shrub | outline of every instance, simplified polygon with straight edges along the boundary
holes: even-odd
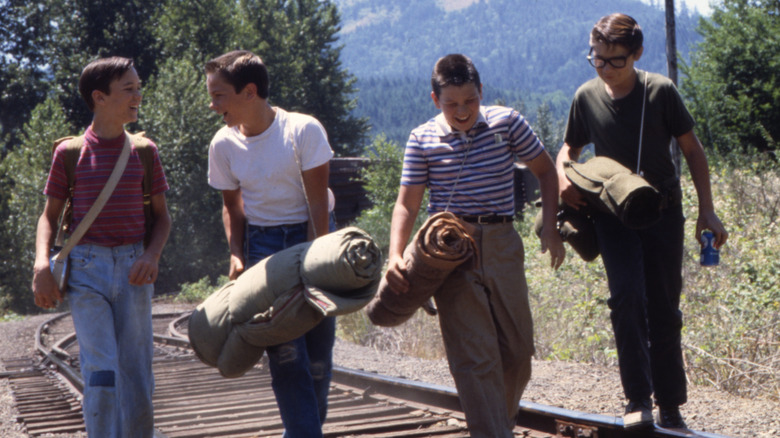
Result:
[[[223,275],[218,278],[216,283],[212,284],[210,278],[206,276],[195,282],[182,284],[179,294],[175,297],[174,302],[185,303],[198,303],[204,300],[223,285],[229,281],[228,277]]]
[[[780,400],[780,278],[777,273],[780,269],[777,249],[780,244],[780,228],[778,224],[780,201],[780,169],[772,159],[765,159],[766,154],[756,154],[752,160],[739,159],[717,164],[712,176],[717,211],[730,233],[729,241],[721,250],[720,265],[711,269],[698,266],[699,245],[690,238],[686,250],[684,273],[685,285],[682,309],[686,317],[683,338],[690,378],[697,383],[705,383],[738,395],[747,396],[765,395]],[[694,196],[689,184],[686,205],[690,218],[695,218]],[[695,220],[686,221],[686,236],[694,234]]]
[[[729,242],[721,250],[721,263],[715,267],[699,266],[699,245],[694,236],[698,205],[695,191],[687,170],[682,171],[686,237],[683,272],[684,284],[681,306],[684,315],[683,344],[689,379],[698,384],[708,384],[729,392],[744,396],[764,396],[780,400],[780,275],[780,259],[777,254],[780,243],[780,170],[774,157],[755,155],[747,157],[711,160],[711,178],[717,213],[730,233]],[[535,328],[536,358],[544,360],[565,360],[616,366],[617,358],[607,302],[609,295],[605,272],[600,260],[585,264],[567,244],[567,262],[556,272],[549,267],[549,254],[540,254],[540,242],[533,230],[535,207],[529,206],[523,220],[515,225],[525,244],[525,264]],[[364,314],[359,313],[340,318],[340,337],[377,348],[432,358],[444,358],[437,320],[419,311],[411,320],[398,327],[380,328],[372,326]],[[391,205],[375,206],[374,211],[383,213],[359,218],[364,227],[389,230]],[[389,196],[383,202],[391,203]]]

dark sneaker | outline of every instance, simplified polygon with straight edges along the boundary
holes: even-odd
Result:
[[[648,427],[652,427],[653,423],[652,402],[650,398],[638,400],[630,400],[627,404],[623,418],[623,425],[625,429],[631,429]]]
[[[682,417],[678,406],[658,406],[658,426],[663,428],[682,429],[688,429]]]

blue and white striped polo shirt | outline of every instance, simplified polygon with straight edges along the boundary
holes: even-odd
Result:
[[[447,210],[459,215],[514,215],[514,203],[513,167],[515,156],[522,161],[530,161],[543,152],[544,147],[522,115],[511,108],[500,106],[481,106],[478,120],[469,132],[453,131],[441,114],[414,129],[411,133],[405,149],[401,185],[427,184],[430,192],[429,214]]]

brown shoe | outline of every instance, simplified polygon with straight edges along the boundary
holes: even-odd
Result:
[[[652,427],[653,425],[652,402],[650,398],[638,400],[630,400],[627,404],[623,418],[623,425],[625,429],[634,429],[639,428]]]

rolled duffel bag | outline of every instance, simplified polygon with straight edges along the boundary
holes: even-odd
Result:
[[[381,274],[382,264],[381,252],[368,234],[356,227],[349,227],[286,249],[264,259],[243,273],[237,280],[229,282],[201,303],[192,314],[189,321],[189,338],[196,355],[206,364],[217,367],[224,377],[238,377],[250,369],[261,357],[266,347],[290,341],[301,336],[318,324],[324,317],[351,313],[364,307],[375,295]]]
[[[564,163],[564,171],[568,179],[583,193],[589,204],[602,211],[616,215],[621,222],[629,228],[636,229],[646,228],[656,223],[661,218],[662,194],[644,179],[613,159],[603,156],[597,156],[583,163],[568,161]]]
[[[559,234],[562,240],[568,243],[579,255],[584,261],[589,262],[595,259],[600,253],[595,227],[590,217],[585,208],[577,210],[560,201],[557,216],[557,223]],[[534,228],[537,236],[540,238],[543,226],[542,217],[542,211],[540,210],[535,218]]]
[[[373,324],[380,326],[397,326],[409,319],[438,289],[449,274],[455,269],[467,263],[478,264],[478,254],[473,236],[478,228],[459,219],[450,212],[442,212],[430,216],[418,231],[404,252],[404,260],[407,270],[407,278],[411,287],[405,294],[396,294],[390,288],[385,278],[381,280],[378,293],[365,309]]]

